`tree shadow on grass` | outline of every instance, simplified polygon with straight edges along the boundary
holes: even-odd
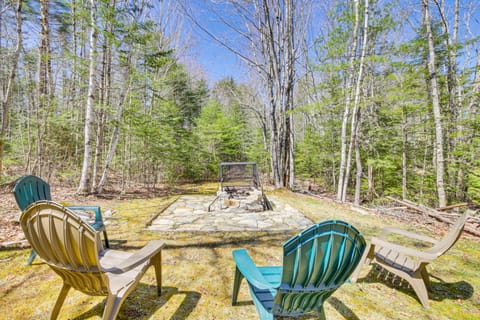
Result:
[[[430,281],[431,289],[428,293],[429,299],[435,301],[442,301],[446,299],[455,300],[466,300],[472,297],[474,292],[473,286],[469,283],[465,281],[461,281],[450,283],[445,282],[440,278],[430,274]],[[386,284],[389,288],[393,288],[411,296],[418,300],[418,298],[413,289],[405,280],[389,272],[377,265],[373,265],[368,274],[363,279],[358,279],[357,283],[375,283],[380,282]],[[433,281],[434,279],[438,281]]]
[[[109,239],[109,249],[112,249],[117,250],[117,248],[120,248],[128,242],[128,240],[113,239]],[[138,247],[137,249],[141,248],[142,247]]]
[[[355,313],[346,305],[342,301],[335,297],[331,297],[323,304],[328,303],[340,314],[341,314],[344,319],[353,320],[359,320]],[[314,320],[312,319],[328,320],[325,314],[321,315],[315,314],[311,314],[303,316],[292,318],[294,317],[281,317],[278,319],[285,320],[292,320],[294,319],[299,320]]]
[[[339,313],[346,319],[353,320],[360,320],[351,309],[342,302],[342,301],[335,297],[331,297],[323,304],[328,303]],[[279,320],[288,320],[292,319],[301,320],[306,320],[319,319],[323,320],[326,319],[325,316],[310,313],[303,316],[295,317],[278,317]],[[240,301],[235,304],[236,307],[255,305],[252,300],[246,300],[244,301]]]
[[[335,297],[329,297],[327,301],[330,305],[336,309],[336,311],[340,313],[345,319],[354,320],[359,320],[359,319],[353,311],[339,299]]]
[[[184,239],[177,239],[177,241],[172,241],[166,240],[166,246],[161,250],[177,249],[200,248],[236,248],[241,247],[264,246],[280,248],[282,244],[294,235],[298,233],[298,231],[294,231],[290,233],[286,232],[279,232],[262,234],[254,233],[245,233],[241,235],[237,233],[215,233],[193,234],[183,234]],[[113,245],[115,250],[123,250],[127,251],[132,250],[137,250],[143,247],[143,245],[130,245],[125,242],[117,242]],[[158,239],[163,239],[160,235]]]
[[[181,320],[185,320],[195,308],[200,300],[201,294],[194,291],[180,291],[174,287],[162,287],[162,295],[157,297],[156,293],[157,287],[140,283],[132,294],[125,300],[120,309],[117,319],[135,319],[140,320],[145,319],[151,319],[153,314],[175,296],[180,295],[184,296],[182,302],[170,319]],[[105,307],[106,298],[100,303],[99,303],[86,312],[72,319],[77,320],[85,319],[90,317],[102,315]]]

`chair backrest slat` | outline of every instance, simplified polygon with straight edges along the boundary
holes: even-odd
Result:
[[[437,243],[425,252],[436,254],[437,257],[442,255],[452,247],[460,237],[465,225],[466,221],[468,217],[468,210],[466,212],[459,216],[456,221],[451,227],[447,235]]]
[[[280,287],[275,298],[273,310],[275,314],[295,316],[321,308],[323,301],[327,298],[340,286],[345,282],[358,264],[366,246],[365,240],[358,230],[349,224],[341,221],[332,220],[314,225],[287,241],[284,245],[283,267]]]
[[[20,221],[26,237],[39,256],[76,289],[93,294],[105,294],[108,290],[108,282],[102,273],[99,261],[99,252],[101,245],[95,231],[89,224],[82,221],[75,213],[56,203],[49,201],[40,201],[22,213]]]
[[[20,178],[17,182],[13,190],[13,193],[16,200],[17,204],[22,211],[26,209],[29,205],[37,201],[44,200],[51,200],[50,185],[40,178],[36,176],[31,175],[27,175]]]

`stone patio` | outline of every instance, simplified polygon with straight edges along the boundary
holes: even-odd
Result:
[[[208,207],[216,196],[192,195],[182,196],[159,215],[147,229],[152,231],[173,232],[224,232],[247,231],[261,231],[276,232],[302,230],[314,223],[300,212],[296,209],[284,203],[278,197],[269,197],[270,202],[273,203],[274,211],[250,212],[237,208],[229,208],[208,212]]]

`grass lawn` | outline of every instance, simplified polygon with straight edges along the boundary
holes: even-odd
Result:
[[[281,265],[281,244],[294,234],[240,233],[204,233],[200,234],[156,233],[142,230],[151,216],[175,200],[175,196],[150,199],[96,202],[104,210],[112,209],[116,212],[109,220],[107,227],[112,248],[122,250],[136,250],[152,239],[163,239],[167,245],[163,253],[163,296],[157,297],[153,267],[149,270],[137,288],[123,304],[117,319],[259,319],[245,284],[243,284],[239,296],[240,306],[230,306],[234,266],[231,251],[237,248],[247,248],[255,262],[260,265]],[[395,280],[369,266],[364,268],[357,283],[343,285],[325,304],[326,319],[480,319],[480,249],[479,241],[464,235],[447,254],[439,258],[429,266],[433,290],[430,296],[430,309],[423,308],[410,288],[403,283]],[[31,267],[24,266],[31,249],[0,249],[0,313],[2,319],[48,319],[62,284],[61,279],[47,266],[37,259]],[[404,224],[389,218],[371,214],[365,215],[352,211],[348,207],[284,191],[276,191],[275,195],[281,197],[287,203],[297,208],[314,221],[338,219],[351,223],[365,235],[367,241],[384,226],[391,225],[432,235],[426,228],[410,224]],[[100,319],[103,311],[105,297],[91,297],[71,290],[60,312],[60,319]],[[436,230],[436,237],[441,236],[445,230]],[[300,319],[317,319],[313,316]]]

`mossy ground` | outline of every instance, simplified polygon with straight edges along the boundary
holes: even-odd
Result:
[[[166,196],[161,198],[149,199],[96,202],[105,210],[112,209],[116,212],[109,221],[108,232],[112,247],[119,250],[136,250],[152,239],[163,239],[167,245],[163,253],[163,294],[159,298],[156,294],[153,268],[149,270],[137,288],[123,304],[118,319],[259,319],[250,298],[247,287],[243,283],[239,297],[240,305],[234,307],[230,304],[234,267],[231,250],[242,247],[247,248],[255,262],[260,265],[275,265],[281,263],[281,244],[293,234],[239,233],[164,234],[144,231],[145,223],[156,213],[175,200],[177,196]],[[325,304],[326,319],[480,319],[480,278],[477,273],[480,268],[480,243],[476,240],[463,236],[447,254],[439,258],[429,266],[432,279],[433,292],[430,296],[431,309],[424,309],[408,286],[369,266],[364,268],[357,283],[343,285]],[[37,259],[32,266],[25,266],[30,249],[1,249],[0,254],[0,313],[2,319],[48,319],[61,285],[61,280],[50,268]],[[284,191],[275,191],[277,195],[315,221],[330,219],[340,219],[355,225],[368,239],[386,225],[393,225],[414,231],[430,233],[420,226],[403,224],[389,218],[376,215],[362,215],[351,210],[346,206]],[[101,319],[105,298],[88,296],[72,290],[67,297],[60,314],[60,319]],[[301,319],[316,319],[315,315]]]

